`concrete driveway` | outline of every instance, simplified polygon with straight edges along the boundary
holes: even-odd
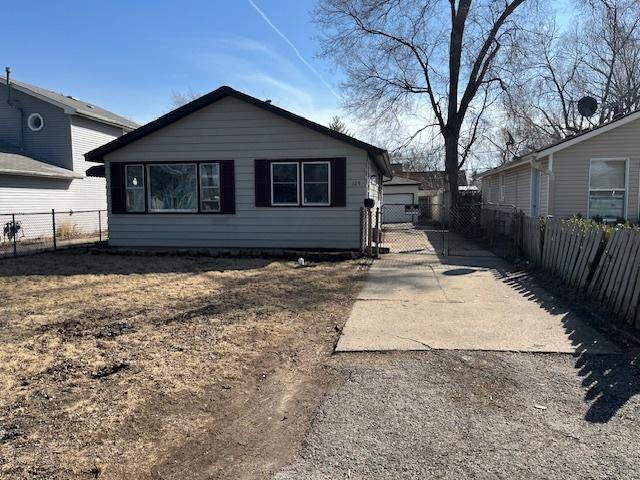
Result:
[[[510,272],[510,264],[482,250],[477,256],[440,257],[432,255],[390,254],[375,262],[370,270],[367,281],[346,324],[336,350],[340,352],[360,351],[409,350],[441,349],[572,353],[576,351],[594,353],[617,353],[618,349],[585,323],[550,293],[534,286],[525,275]]]

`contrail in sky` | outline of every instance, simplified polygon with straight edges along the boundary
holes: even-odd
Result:
[[[255,4],[253,0],[248,0],[249,3],[265,21],[293,50],[301,62],[318,77],[318,78],[326,87],[338,100],[342,100],[341,98],[334,90],[331,86],[322,76],[302,55],[298,49],[285,34],[280,31],[259,7]]]

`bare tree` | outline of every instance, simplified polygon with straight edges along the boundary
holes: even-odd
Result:
[[[563,32],[558,28],[551,14],[546,16],[549,20],[527,36],[527,42],[522,44],[518,80],[503,97],[506,117],[507,131],[514,139],[514,154],[520,154],[611,120],[617,114],[627,113],[640,107],[640,3],[635,0],[575,0],[576,22]],[[585,119],[577,110],[578,100],[587,94],[598,100],[599,108],[598,114]],[[503,156],[507,145],[497,145],[494,144]],[[494,133],[493,138],[500,142],[504,139]]]
[[[409,143],[424,130],[435,127],[440,133],[444,147],[445,167],[455,203],[458,189],[458,172],[474,147],[485,111],[495,101],[511,75],[505,67],[508,63],[512,48],[518,42],[519,30],[516,13],[525,0],[362,0],[321,0],[315,11],[315,18],[323,31],[321,55],[332,59],[346,72],[347,79],[343,86],[347,94],[346,108],[351,112],[370,119],[375,124],[398,124],[420,112],[429,111],[430,119],[405,140]]]
[[[338,132],[348,135],[350,135],[350,133],[346,125],[337,114],[336,116],[333,116],[329,124],[329,128]]]
[[[194,91],[190,88],[184,92],[176,91],[172,92],[171,105],[174,109],[186,104],[202,96],[202,94]]]

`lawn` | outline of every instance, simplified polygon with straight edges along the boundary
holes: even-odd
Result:
[[[356,261],[298,266],[292,262],[254,259],[217,259],[201,257],[101,255],[60,253],[0,260],[0,478],[67,479],[71,478],[138,479],[263,478],[293,458],[308,426],[307,419],[324,394],[343,378],[326,363],[360,286],[361,269]]]

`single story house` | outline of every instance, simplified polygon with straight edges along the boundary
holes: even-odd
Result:
[[[407,216],[405,212],[405,205],[414,204],[418,204],[419,194],[419,187],[422,182],[395,174],[392,179],[384,182],[383,187],[383,223],[399,223],[412,221],[413,216]]]
[[[7,78],[0,78],[0,213],[49,212],[53,209],[60,210],[106,210],[105,179],[88,177],[85,172],[93,165],[85,161],[84,154],[136,128],[138,124],[90,103],[36,86],[12,80],[7,69]],[[27,226],[27,219],[22,218],[23,233],[32,236],[41,234],[34,225]],[[3,216],[0,223],[4,224],[7,217]],[[51,228],[47,227],[46,233],[50,233]]]
[[[640,110],[557,142],[481,174],[483,202],[517,210],[532,216],[550,215],[561,218],[567,218],[578,214],[589,218],[598,217],[610,221],[625,218],[635,223],[639,220],[640,161]]]
[[[109,244],[113,246],[142,247],[265,248],[328,249],[360,249],[361,209],[366,198],[372,198],[378,206],[382,201],[382,180],[393,176],[387,151],[326,127],[278,107],[228,87],[224,86],[86,154],[87,161],[102,163],[92,169],[91,174],[105,175],[107,180]]]

